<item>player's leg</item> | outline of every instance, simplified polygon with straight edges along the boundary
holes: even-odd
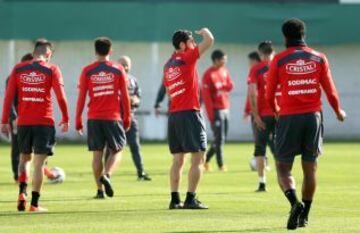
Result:
[[[279,185],[284,193],[291,206],[291,210],[289,216],[287,224],[287,229],[295,229],[298,227],[299,217],[303,210],[303,205],[298,199],[296,192],[295,184],[295,180],[291,172],[295,156],[296,155],[301,153],[301,149],[303,142],[304,131],[305,123],[301,115],[292,115],[288,116],[280,116],[277,124],[276,133],[275,145],[276,151],[275,157],[276,161],[276,167]]]
[[[304,210],[302,214],[300,216],[299,223],[299,227],[305,227],[308,223],[308,218],[314,196],[316,189],[316,180],[317,162],[303,161],[302,162],[303,176],[302,193],[302,201],[304,205]]]
[[[96,199],[101,199],[105,198],[103,186],[101,182],[100,181],[100,177],[102,176],[104,167],[103,166],[103,153],[105,146],[105,137],[104,132],[102,128],[102,121],[89,119],[87,123],[88,136],[87,139],[88,149],[93,152],[92,166],[93,174],[97,188],[97,192],[95,196],[93,197]]]
[[[173,155],[173,159],[172,164],[170,170],[170,179],[171,199],[169,209],[178,209],[183,207],[183,203],[181,201],[180,194],[179,190],[182,177],[183,167],[184,167],[185,155],[184,153],[176,153],[174,154]]]
[[[219,110],[215,111],[214,133],[214,138],[215,150],[218,168],[222,171],[226,171],[226,168],[224,167],[223,156],[223,146],[225,139],[225,129],[223,112],[222,110]]]
[[[13,175],[15,182],[18,182],[18,169],[19,165],[20,155],[19,147],[17,137],[17,128],[15,132],[13,124],[11,122],[11,160]]]
[[[208,209],[208,207],[200,202],[200,201],[196,199],[196,191],[200,182],[203,172],[203,165],[205,160],[204,153],[205,152],[198,152],[196,153],[191,153],[191,165],[188,176],[188,189],[186,197],[184,204],[184,208],[189,209]]]
[[[206,161],[204,166],[205,170],[206,171],[210,171],[212,170],[210,164],[211,159],[212,159],[215,154],[215,148],[214,141],[213,141],[210,146],[210,147],[206,153]],[[212,129],[213,134],[214,134],[214,130]]]
[[[110,180],[111,176],[115,170],[118,166],[121,159],[121,152],[124,147],[126,143],[126,138],[125,131],[120,121],[102,121],[101,123],[106,142],[111,152],[111,156],[106,160],[104,172],[103,173],[99,180],[104,186],[106,195],[113,198],[114,191]]]
[[[34,165],[32,184],[32,195],[30,211],[47,211],[39,206],[39,201],[43,180],[44,173],[43,171],[45,162],[47,158],[47,154],[35,154],[34,156],[33,167]]]
[[[99,150],[95,151],[93,151],[92,167],[94,179],[95,179],[96,186],[98,191],[97,190],[97,194],[99,194],[99,197],[95,196],[95,197],[100,198],[101,194],[103,194],[103,187],[101,182],[100,181],[100,177],[102,176],[104,168],[102,158],[103,160],[103,151]]]
[[[255,191],[259,192],[263,192],[266,191],[266,156],[266,144],[268,136],[268,131],[266,127],[266,129],[262,129],[256,128],[255,137],[255,148],[254,155],[256,159],[256,164],[257,172],[259,180],[259,186],[257,190]],[[262,118],[266,126],[266,120],[264,117]]]
[[[21,153],[20,156],[18,171],[19,177],[19,194],[17,207],[18,211],[25,211],[26,207],[27,193],[28,180],[30,173],[30,167],[32,158],[32,154],[27,154]]]
[[[146,173],[144,169],[143,161],[141,153],[140,143],[140,139],[138,123],[136,119],[132,120],[130,131],[126,132],[126,137],[128,145],[129,145],[133,161],[137,170],[138,180],[141,181],[151,181],[151,178]]]
[[[200,182],[202,175],[203,171],[203,167],[205,160],[204,156],[206,148],[206,135],[205,126],[202,114],[199,112],[189,112],[184,114],[184,119],[185,125],[188,125],[192,127],[184,127],[181,135],[182,135],[183,146],[186,151],[191,151],[191,166],[188,175],[188,190],[184,204],[184,209],[208,209],[208,207],[200,202],[196,197],[196,191]]]
[[[32,191],[32,198],[31,202],[30,211],[41,212],[47,210],[39,206],[38,202],[40,197],[43,182],[44,170],[44,166],[48,156],[53,156],[53,149],[56,143],[55,138],[55,126],[44,126],[38,125],[32,127],[34,138],[33,142],[34,154],[34,166],[32,186],[33,190]]]
[[[302,201],[304,205],[304,210],[299,219],[299,227],[305,227],[308,223],[308,218],[311,206],[314,196],[316,189],[316,179],[317,163],[317,159],[322,150],[323,132],[323,124],[322,113],[318,112],[319,113],[314,113],[306,114],[306,125],[305,142],[303,147],[302,158],[303,179],[302,190]]]
[[[30,174],[30,167],[32,158],[33,134],[31,126],[18,126],[18,146],[21,153],[19,163],[18,169],[19,183],[19,193],[17,207],[18,211],[25,211],[26,208],[27,194],[28,179]]]

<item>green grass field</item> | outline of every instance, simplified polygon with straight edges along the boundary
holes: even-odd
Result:
[[[248,163],[252,150],[252,144],[226,144],[225,151],[229,171],[225,173],[216,172],[206,173],[198,192],[200,200],[209,205],[211,209],[203,211],[181,210],[171,211],[167,209],[169,201],[168,174],[171,158],[165,144],[149,144],[142,146],[147,170],[152,175],[153,181],[145,183],[136,181],[135,170],[128,150],[125,151],[122,163],[118,171],[113,175],[113,183],[116,191],[114,199],[95,200],[91,199],[96,192],[91,170],[91,155],[86,149],[85,145],[57,145],[56,154],[49,162],[50,166],[58,166],[65,169],[67,176],[65,183],[58,185],[45,184],[42,194],[42,205],[51,211],[45,214],[18,213],[16,209],[17,187],[13,182],[10,168],[9,147],[0,144],[0,232],[14,233],[19,232],[53,233],[60,232],[137,232],[141,233],[160,232],[174,233],[217,232],[286,232],[285,227],[289,205],[277,185],[273,163],[271,158],[272,169],[268,175],[268,193],[253,193],[257,185],[256,173],[250,171]],[[325,155],[320,159],[318,188],[310,219],[309,228],[297,230],[303,232],[360,232],[360,180],[360,143],[326,143],[325,148]],[[299,184],[301,175],[298,159],[294,173]],[[182,194],[186,192],[186,179],[183,179]]]

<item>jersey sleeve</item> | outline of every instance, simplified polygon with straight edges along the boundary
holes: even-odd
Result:
[[[252,69],[250,69],[247,81],[248,84],[257,84],[257,80],[256,67],[254,66],[252,67],[250,68]]]
[[[119,84],[121,95],[121,100],[120,98],[121,104],[121,108],[123,111],[123,120],[124,126],[125,128],[129,126],[130,126],[131,118],[131,106],[130,97],[128,92],[127,83],[127,77],[126,73],[122,67],[120,67],[121,75],[120,73]]]
[[[276,101],[276,94],[278,83],[279,85],[278,74],[277,60],[276,58],[271,62],[268,74],[266,89],[265,96],[268,103],[270,107],[273,111],[275,113],[277,112],[279,108]]]
[[[81,74],[79,79],[78,88],[78,96],[76,110],[76,117],[75,124],[76,130],[79,130],[83,128],[82,119],[82,115],[85,104],[88,87],[85,69],[84,69]]]
[[[5,96],[3,104],[2,120],[2,124],[8,124],[9,122],[10,113],[15,96],[17,92],[16,77],[16,75],[15,68],[14,68],[9,78],[8,84],[5,92]]]
[[[340,102],[338,94],[332,77],[327,58],[324,55],[324,62],[322,67],[322,71],[320,79],[320,83],[323,89],[326,94],[329,103],[335,112],[338,113],[340,112]]]
[[[164,84],[163,81],[162,81],[158,91],[157,94],[157,95],[154,107],[157,108],[159,108],[161,105],[161,103],[164,99],[166,95],[166,89]]]
[[[214,106],[212,95],[212,86],[211,78],[209,72],[205,72],[203,76],[202,86],[201,90],[202,96],[209,121],[212,123],[215,119],[214,110],[213,104]]]
[[[225,90],[229,92],[233,90],[234,86],[234,84],[232,80],[229,72],[227,71],[226,81]]]
[[[185,53],[184,59],[187,63],[191,64],[196,62],[200,57],[199,49],[200,48],[196,47],[193,49],[188,49]]]
[[[64,84],[62,75],[60,70],[59,67],[55,66],[54,65],[52,81],[52,86],[54,90],[60,109],[62,113],[62,118],[61,122],[69,123],[69,120],[68,105],[67,100],[64,89]]]

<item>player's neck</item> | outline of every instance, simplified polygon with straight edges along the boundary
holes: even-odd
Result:
[[[35,61],[42,61],[47,62],[48,60],[45,56],[41,55],[35,55],[33,59]]]
[[[96,59],[98,62],[103,62],[110,61],[110,56],[97,56]]]

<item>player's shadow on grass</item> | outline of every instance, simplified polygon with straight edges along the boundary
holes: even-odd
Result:
[[[70,211],[46,212],[39,214],[48,215],[63,215],[67,216],[69,215],[88,214],[93,214],[95,215],[112,213],[113,214],[120,214],[133,213],[137,214],[137,212],[142,213],[146,212],[150,213],[155,212],[155,213],[159,213],[159,209],[137,209],[117,210],[106,210],[108,209],[100,210],[90,210],[78,211],[74,210]],[[35,213],[25,212],[17,212],[5,211],[7,212],[0,213],[0,217],[13,216],[22,216],[26,217],[35,216],[40,213],[33,214]],[[169,210],[163,210],[165,211],[163,212],[167,211]]]
[[[253,228],[237,230],[212,230],[206,231],[208,230],[200,231],[183,231],[165,232],[166,233],[235,233],[252,232],[277,232],[285,229],[281,227],[275,227],[273,228]]]

